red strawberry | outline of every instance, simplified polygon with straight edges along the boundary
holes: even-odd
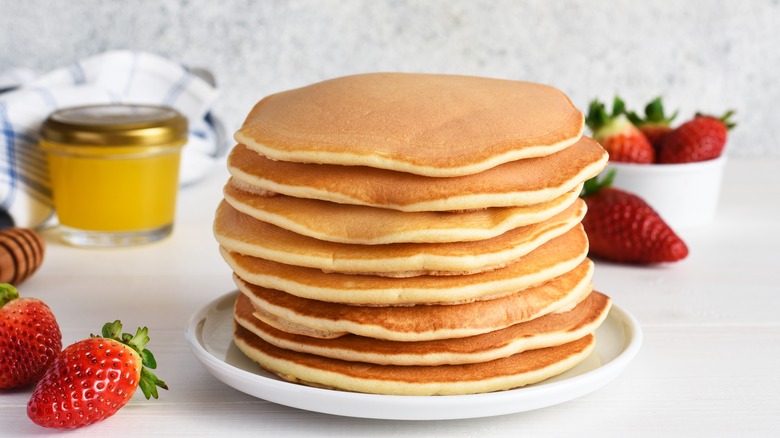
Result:
[[[679,111],[675,111],[671,116],[666,116],[661,97],[657,97],[645,106],[645,118],[641,117],[634,112],[629,112],[627,115],[630,121],[639,128],[646,137],[653,147],[657,155],[662,138],[672,130],[671,123],[677,115]]]
[[[643,264],[678,261],[686,257],[688,253],[687,246],[649,205],[638,196],[609,186],[614,178],[614,171],[611,171],[601,183],[594,178],[586,182],[583,197],[589,209],[582,223],[590,241],[590,254],[611,261]]]
[[[158,397],[157,386],[167,389],[167,385],[148,370],[156,368],[156,362],[151,352],[145,348],[149,340],[147,328],[139,328],[134,336],[128,333],[121,334],[122,326],[120,321],[104,324],[101,337],[93,335],[89,338],[68,346],[57,358],[36,386],[27,407],[27,413],[33,422],[42,426],[60,429],[78,428],[100,421],[114,414],[129,401],[139,386],[147,399]]]
[[[660,146],[659,163],[671,164],[704,161],[714,159],[721,155],[726,144],[728,130],[736,125],[728,119],[733,115],[734,111],[729,111],[719,118],[698,114],[691,120],[684,123],[665,136]]]
[[[9,284],[3,282],[0,286],[0,389],[16,388],[32,384],[39,380],[62,348],[62,336],[56,319],[50,308],[43,301],[33,298],[20,298],[17,289]]]
[[[616,96],[614,101],[612,115],[608,114],[604,104],[596,100],[591,102],[586,122],[593,134],[594,139],[599,142],[609,154],[609,160],[614,161],[640,163],[653,163],[655,159],[655,153],[650,143],[644,135],[628,118],[625,113],[625,106],[622,100]]]

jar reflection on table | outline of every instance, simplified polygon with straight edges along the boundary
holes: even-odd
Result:
[[[60,236],[68,243],[79,246],[122,246],[151,242],[165,237],[173,231],[181,149],[186,141],[187,128],[186,119],[171,108],[145,105],[96,105],[63,109],[52,114],[43,125],[40,144],[47,153],[55,207],[59,221]]]

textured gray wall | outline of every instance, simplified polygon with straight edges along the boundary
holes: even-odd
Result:
[[[223,89],[216,109],[234,130],[255,101],[270,93],[345,74],[372,71],[408,71],[458,73],[545,82],[563,89],[582,110],[593,97],[610,100],[617,91],[636,107],[659,94],[665,95],[668,107],[681,109],[681,118],[700,110],[717,113],[736,107],[739,125],[730,138],[731,156],[780,158],[780,121],[775,107],[780,94],[780,0],[603,1],[571,0],[490,1],[336,0],[312,1],[151,0],[129,1],[83,0],[57,1],[26,0],[0,0],[0,70],[14,66],[48,70],[109,49],[144,49],[188,64],[212,69]]]

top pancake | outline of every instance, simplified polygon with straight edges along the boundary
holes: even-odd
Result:
[[[523,159],[506,163],[477,174],[450,178],[435,178],[362,166],[344,166],[321,164],[305,164],[271,160],[241,145],[235,146],[229,155],[227,164],[229,172],[243,190],[273,192],[299,198],[316,199],[344,204],[361,205],[404,211],[448,211],[532,205],[550,201],[570,191],[601,171],[608,160],[607,152],[594,140],[583,136],[577,143],[559,152],[543,157]]]
[[[477,173],[504,163],[524,158],[544,156],[566,148],[578,140],[583,131],[584,117],[563,93],[552,87],[534,83],[454,75],[391,73],[373,73],[338,78],[268,96],[256,104],[235,136],[237,141],[272,159],[293,162],[365,166],[436,177],[459,176]]]

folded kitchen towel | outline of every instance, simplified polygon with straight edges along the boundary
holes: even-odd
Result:
[[[110,51],[74,63],[44,74],[37,74],[29,70],[17,69],[0,72],[0,208],[10,214],[17,226],[40,227],[53,216],[54,211],[45,154],[38,144],[39,132],[42,123],[51,112],[60,108],[80,105],[114,103],[153,104],[173,107],[187,117],[189,125],[188,141],[182,151],[180,185],[185,186],[195,182],[207,174],[226,153],[228,146],[228,138],[221,123],[210,109],[217,96],[217,90],[209,71],[190,69],[178,63],[153,54],[133,51]]]

